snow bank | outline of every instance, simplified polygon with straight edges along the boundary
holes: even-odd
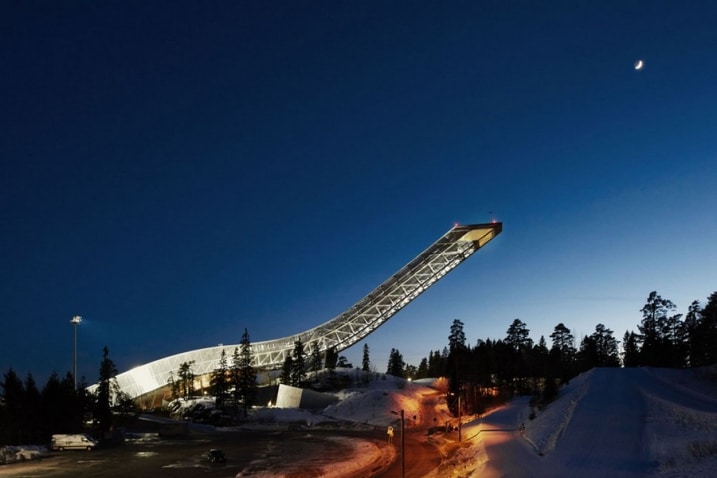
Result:
[[[665,385],[659,391],[645,390],[645,397],[648,409],[645,431],[645,444],[651,458],[657,462],[660,468],[660,476],[670,477],[685,476],[713,476],[717,467],[717,383],[714,366],[706,369],[690,370],[652,369],[651,374]],[[675,393],[668,393],[671,389]]]
[[[589,388],[589,380],[592,370],[575,378],[560,390],[559,398],[552,403],[533,420],[529,422],[522,422],[526,426],[524,438],[529,441],[538,453],[542,455],[553,452],[560,437],[572,419],[576,407]]]
[[[525,422],[524,437],[540,455],[550,455],[545,464],[556,470],[584,474],[610,472],[614,475],[632,476],[657,475],[671,478],[680,476],[703,477],[713,476],[717,465],[717,375],[714,368],[696,370],[646,369],[594,369],[574,379],[560,391],[559,398],[540,413],[534,420]]]

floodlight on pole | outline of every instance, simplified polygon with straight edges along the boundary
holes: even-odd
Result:
[[[70,322],[73,326],[74,330],[74,344],[73,365],[73,369],[74,387],[77,391],[77,326],[82,322],[82,317],[78,315],[73,316]]]

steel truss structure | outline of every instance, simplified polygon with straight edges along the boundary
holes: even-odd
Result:
[[[279,369],[293,350],[297,341],[301,341],[308,356],[317,350],[322,354],[331,349],[339,352],[363,339],[461,263],[503,231],[501,223],[496,222],[486,224],[456,225],[410,262],[342,314],[316,327],[292,336],[251,344],[255,367],[262,369]],[[190,351],[160,359],[117,375],[116,380],[120,390],[135,398],[166,386],[172,374],[185,362],[191,362],[194,376],[208,375],[217,368],[223,350],[229,361],[238,344],[218,346]]]

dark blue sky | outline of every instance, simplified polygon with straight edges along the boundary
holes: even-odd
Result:
[[[42,382],[53,369],[63,374],[72,368],[72,316],[79,313],[79,373],[94,382],[104,344],[120,370],[168,355],[206,346],[237,343],[245,327],[255,342],[302,332],[340,314],[457,223],[504,221],[504,233],[367,338],[375,368],[385,370],[390,349],[397,347],[410,364],[445,346],[452,319],[462,319],[468,339],[501,338],[515,317],[526,322],[535,341],[563,321],[579,339],[603,322],[619,338],[642,319],[639,310],[652,289],[676,303],[680,312],[717,289],[717,9],[711,1],[514,2],[186,2],[0,1],[0,162],[1,371],[32,372]],[[362,342],[345,353],[354,364],[360,363]],[[632,68],[638,58],[646,63],[641,71]]]

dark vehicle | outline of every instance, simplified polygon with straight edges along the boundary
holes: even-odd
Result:
[[[216,449],[212,449],[207,453],[207,457],[211,463],[222,463],[226,462],[226,458],[224,453],[222,450]]]

